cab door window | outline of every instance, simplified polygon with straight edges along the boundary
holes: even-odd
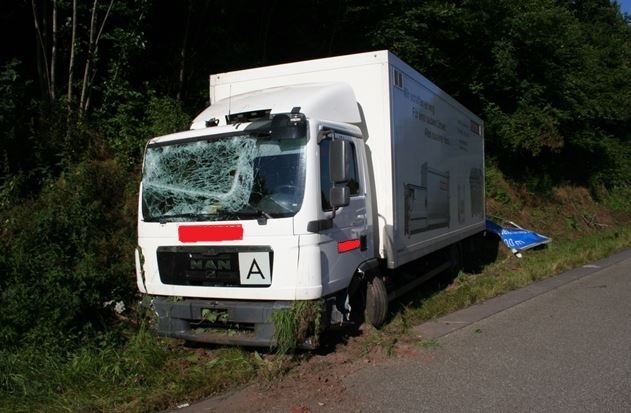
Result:
[[[332,185],[329,173],[330,144],[332,140],[331,138],[326,138],[320,142],[320,174],[321,190],[322,208],[324,211],[328,211],[332,210],[329,198]],[[347,185],[349,186],[351,198],[360,194],[360,185],[359,178],[355,145],[351,142],[350,143],[352,149],[351,154],[351,163],[349,167],[349,181]]]

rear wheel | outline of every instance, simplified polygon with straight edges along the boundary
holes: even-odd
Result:
[[[452,278],[456,278],[463,267],[462,247],[459,242],[451,245],[448,249],[447,253],[450,266],[447,270],[448,276]]]

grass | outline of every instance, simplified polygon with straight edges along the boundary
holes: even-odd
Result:
[[[272,317],[275,330],[275,336],[278,354],[286,354],[294,351],[298,345],[310,337],[314,340],[318,340],[321,328],[321,319],[323,308],[323,303],[320,299],[313,301],[296,301],[291,308],[279,310],[274,312]]]
[[[546,248],[538,250],[525,251],[522,259],[509,255],[485,268],[481,274],[475,275],[461,273],[449,286],[431,294],[420,292],[408,298],[405,308],[406,323],[419,323],[441,316],[527,285],[535,281],[543,279],[580,266],[586,263],[603,258],[631,246],[631,225],[618,228],[598,231],[576,240],[564,240],[554,241]]]
[[[177,346],[156,337],[142,328],[125,347],[107,346],[103,348],[85,347],[66,354],[34,348],[24,349],[19,353],[0,352],[0,412],[66,412],[70,411],[101,412],[137,412],[156,411],[220,391],[227,387],[252,380],[262,362],[252,354],[237,348],[224,348],[211,352],[203,350],[193,351]]]
[[[283,355],[264,354],[235,347],[199,348],[193,349],[182,346],[180,341],[155,336],[151,330],[142,327],[132,334],[125,345],[111,343],[81,347],[72,351],[42,347],[22,348],[19,352],[0,349],[0,412],[148,412],[162,410],[199,399],[256,379],[271,383],[281,377],[297,363],[300,358]],[[319,330],[322,303],[318,301],[299,301],[290,310],[276,313],[285,335],[285,346],[281,349],[283,353],[292,352],[298,343]]]
[[[423,340],[418,343],[419,346],[425,349],[436,349],[441,348],[442,344],[437,340],[431,339],[433,340]]]

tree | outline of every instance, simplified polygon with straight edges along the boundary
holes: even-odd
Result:
[[[31,0],[31,4],[34,26],[38,42],[37,53],[37,67],[41,86],[47,96],[48,100],[52,102],[55,98],[55,83],[57,40],[57,1],[53,0],[52,5],[52,11],[49,16],[48,9],[49,5],[47,1],[42,2],[39,6],[36,0]],[[50,34],[48,28],[49,24],[51,28]]]
[[[53,0],[31,0],[31,10],[37,45],[37,70],[39,82],[49,103],[53,103],[58,97],[59,80],[65,79],[65,98],[68,115],[75,113],[81,120],[91,107],[91,97],[96,85],[95,81],[100,72],[102,77],[107,72],[106,68],[127,56],[120,56],[110,53],[111,48],[122,47],[116,42],[129,40],[113,34],[122,25],[130,25],[134,16],[142,15],[145,4],[144,0],[129,2],[116,2],[112,0],[94,0],[88,5],[75,1]],[[74,74],[79,66],[82,76],[77,80]],[[104,40],[108,43],[107,50],[101,51]],[[143,18],[131,25],[137,29]],[[60,57],[67,63],[62,65]],[[60,26],[59,21],[65,22]],[[67,76],[60,76],[62,72]]]
[[[78,110],[80,120],[89,106],[89,89],[91,89],[97,70],[94,66],[98,56],[99,45],[104,28],[115,0],[110,0],[100,22],[98,20],[98,0],[94,0],[91,11],[91,15],[88,36],[87,54],[85,58],[84,71]],[[71,100],[71,95],[67,98]]]
[[[615,7],[606,0],[585,0],[562,2],[547,0],[504,1],[464,0],[449,3],[436,0],[416,3],[393,2],[389,13],[377,26],[371,35],[377,47],[388,47],[486,119],[487,153],[499,159],[506,172],[514,177],[545,176],[585,183],[608,163],[621,164],[603,148],[619,148],[618,142],[628,139],[631,101],[630,28]]]

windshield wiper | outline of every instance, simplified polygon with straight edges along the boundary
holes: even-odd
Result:
[[[222,211],[215,213],[187,213],[164,215],[147,219],[150,222],[159,222],[163,225],[173,219],[184,218],[192,218],[193,220],[204,221],[208,220],[208,218],[214,218],[211,220],[226,219],[235,219],[239,220],[246,217],[255,217],[260,225],[265,225],[268,219],[274,218],[269,214],[251,205],[247,205],[252,208],[252,211],[238,211],[234,212]]]
[[[216,219],[221,218],[230,218],[230,217],[239,219],[238,215],[233,213],[226,212],[222,212],[212,213],[186,213],[166,215],[151,218],[150,221],[158,221],[162,224],[169,222],[170,219],[183,218],[192,218],[196,220],[206,220],[211,217]]]
[[[266,225],[268,219],[274,218],[268,213],[256,207],[250,203],[248,203],[248,207],[252,208],[252,211],[245,211],[241,210],[235,213],[242,216],[253,216],[257,218],[257,223],[260,225]]]

